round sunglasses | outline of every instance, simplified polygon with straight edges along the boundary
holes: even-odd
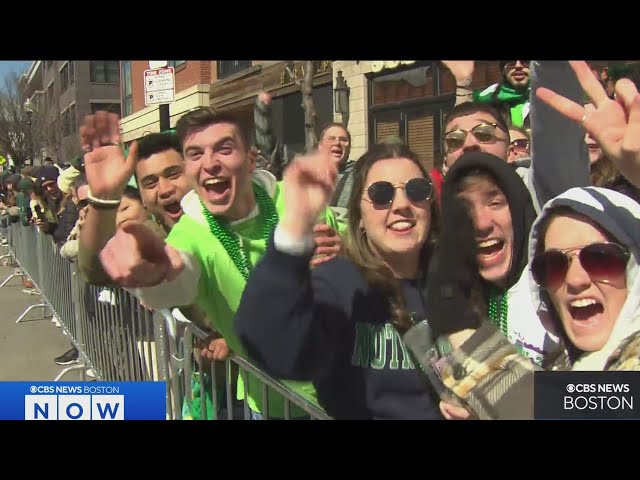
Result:
[[[457,129],[444,134],[443,138],[447,152],[456,151],[464,146],[468,133],[470,133],[482,144],[492,144],[501,141],[506,141],[506,139],[499,138],[496,134],[496,129],[501,127],[496,123],[482,123],[469,130]]]
[[[430,179],[422,177],[418,177],[397,185],[387,181],[377,181],[368,186],[366,190],[368,198],[364,198],[376,206],[387,206],[391,204],[395,197],[395,193],[398,188],[403,189],[407,199],[413,203],[418,203],[430,199],[433,193],[433,185]]]
[[[624,275],[630,255],[628,249],[616,243],[610,242],[600,242],[563,251],[554,249],[543,252],[535,256],[531,265],[531,272],[536,283],[543,288],[555,288],[564,282],[570,265],[571,259],[567,252],[579,250],[578,257],[582,267],[593,281],[607,283]]]

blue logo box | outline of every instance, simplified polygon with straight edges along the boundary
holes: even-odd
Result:
[[[0,382],[0,420],[166,420],[166,382],[92,382]]]

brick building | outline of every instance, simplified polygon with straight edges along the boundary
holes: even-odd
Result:
[[[148,133],[160,132],[159,108],[157,105],[145,106],[144,71],[149,69],[149,61],[121,61],[121,93],[122,115],[121,128],[124,141],[126,145]],[[174,60],[167,63],[175,68],[175,100],[170,106],[171,127],[175,126],[176,121],[186,112],[198,106],[208,105],[211,82],[216,79],[216,62],[208,61],[194,61]]]
[[[64,163],[81,153],[78,130],[85,116],[98,110],[107,110],[120,113],[119,61],[108,61],[38,60],[33,62],[29,70],[21,79],[26,96],[37,113],[45,119],[41,127],[46,132],[39,132],[50,138],[41,155],[51,157],[59,163]]]

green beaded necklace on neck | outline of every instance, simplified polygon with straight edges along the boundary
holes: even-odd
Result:
[[[500,302],[500,307],[498,310],[498,305],[497,298],[499,294],[498,290],[492,287],[491,286],[489,294],[489,316],[493,324],[497,326],[508,339],[507,316],[508,311],[507,294],[505,291]]]
[[[230,229],[229,222],[221,218],[215,218],[201,200],[203,211],[211,232],[220,242],[231,259],[245,279],[247,281],[251,267],[241,245],[240,240],[236,234]],[[258,215],[262,217],[263,221],[262,240],[268,241],[278,222],[278,215],[273,201],[264,189],[256,183],[253,183],[253,188],[259,211]]]

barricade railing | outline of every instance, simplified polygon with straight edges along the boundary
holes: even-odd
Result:
[[[293,390],[282,382],[272,378],[243,357],[233,354],[225,362],[207,361],[200,356],[198,346],[209,340],[211,332],[207,332],[182,316],[166,310],[151,312],[143,307],[133,295],[120,288],[100,287],[86,283],[78,272],[76,264],[62,257],[51,236],[40,232],[37,227],[12,224],[2,233],[8,238],[8,245],[20,268],[31,279],[42,296],[42,302],[28,308],[16,322],[22,321],[34,308],[42,308],[42,319],[54,314],[79,354],[79,363],[64,369],[55,380],[61,380],[69,371],[80,370],[83,376],[89,368],[99,381],[166,381],[167,419],[234,419],[269,418],[266,412],[252,412],[247,401],[248,376],[256,377],[261,384],[261,404],[267,406],[272,395],[281,395],[284,406],[284,418],[331,419],[316,403]],[[244,387],[237,396],[237,381],[241,381]]]

